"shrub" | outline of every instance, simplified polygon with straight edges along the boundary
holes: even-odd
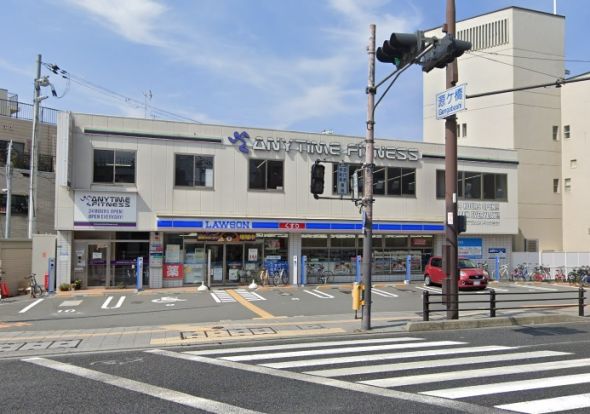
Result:
[[[71,289],[71,285],[67,283],[62,283],[59,287],[60,291],[69,291]]]

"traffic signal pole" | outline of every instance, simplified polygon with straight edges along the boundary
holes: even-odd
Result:
[[[457,128],[457,116],[453,115],[445,119],[445,209],[446,213],[445,222],[445,231],[444,258],[447,277],[446,282],[446,297],[447,319],[458,319],[458,261],[457,213]],[[455,35],[455,0],[447,0],[446,7],[446,26],[444,31],[448,34]],[[457,62],[455,58],[446,68],[446,89],[452,88],[457,84],[458,76]]]
[[[363,229],[363,244],[362,265],[361,269],[362,277],[362,282],[364,286],[364,305],[362,309],[362,315],[361,330],[371,330],[371,297],[372,275],[372,233],[373,211],[373,186],[374,134],[374,107],[376,90],[375,87],[375,46],[376,26],[372,23],[369,28],[370,33],[369,38],[369,43],[367,48],[368,54],[368,85],[366,90],[368,99],[367,114],[367,127],[365,143],[364,184],[364,192],[362,201]]]

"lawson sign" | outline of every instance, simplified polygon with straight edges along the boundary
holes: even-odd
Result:
[[[74,227],[136,227],[137,221],[136,193],[98,192],[75,191]]]

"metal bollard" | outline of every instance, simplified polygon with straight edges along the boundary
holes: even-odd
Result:
[[[578,298],[579,302],[578,304],[579,310],[579,316],[584,316],[584,295],[585,291],[583,287],[580,287],[579,290],[579,294]]]
[[[494,289],[490,289],[490,317],[496,317],[496,293]]]
[[[423,291],[423,321],[429,321],[429,292],[427,291]]]

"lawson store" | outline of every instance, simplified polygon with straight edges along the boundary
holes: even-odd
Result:
[[[364,138],[233,126],[195,124],[70,113],[61,113],[58,123],[56,198],[56,229],[58,233],[57,284],[79,279],[85,287],[134,285],[134,260],[144,257],[144,284],[153,288],[197,284],[207,279],[207,262],[209,257],[211,284],[220,286],[247,283],[263,266],[287,269],[292,283],[300,283],[301,257],[306,256],[308,278],[329,272],[334,282],[349,282],[354,279],[357,255],[362,253],[362,225],[360,211],[348,194],[339,196],[337,174],[338,167],[346,169],[349,180],[364,161]],[[375,143],[373,271],[375,280],[398,281],[405,275],[406,256],[411,255],[411,272],[419,279],[428,256],[441,253],[444,234],[444,145],[409,141],[377,139]],[[459,253],[479,261],[495,260],[495,256],[510,257],[513,236],[518,233],[517,200],[517,154],[513,150],[459,147],[458,209],[467,216],[468,231],[460,239]],[[311,164],[320,159],[326,167],[324,199],[315,200],[309,190]]]

